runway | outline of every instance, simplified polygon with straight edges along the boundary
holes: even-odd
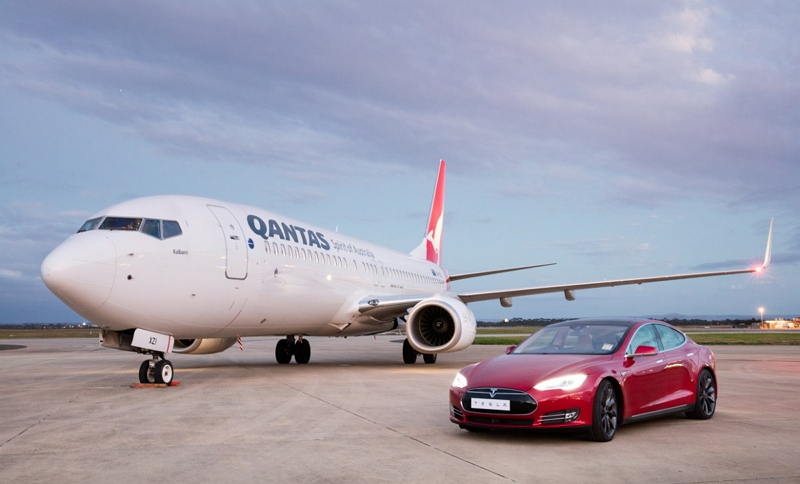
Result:
[[[342,339],[311,339],[312,355],[309,365],[278,365],[274,359],[275,338],[246,338],[244,352],[234,347],[218,355],[171,355],[180,386],[162,389],[131,389],[144,356],[101,348],[94,339],[0,340],[0,345],[24,346],[0,351],[0,482],[119,483],[165,482],[259,482],[304,483],[449,482],[470,483],[551,482],[678,483],[725,482],[794,483],[800,481],[800,459],[795,455],[800,438],[800,418],[794,406],[800,399],[800,346],[716,346],[720,394],[716,416],[709,421],[693,421],[680,416],[622,426],[612,443],[593,443],[572,434],[510,433],[471,434],[448,421],[447,391],[457,369],[504,351],[502,346],[473,346],[464,351],[440,356],[436,365],[403,365],[399,336],[380,336]]]

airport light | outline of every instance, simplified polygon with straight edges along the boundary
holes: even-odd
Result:
[[[761,320],[761,327],[763,330],[764,324],[764,316],[765,308],[763,307],[759,307],[758,310],[760,314]]]

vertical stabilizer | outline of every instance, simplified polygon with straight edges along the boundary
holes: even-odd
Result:
[[[444,208],[445,184],[445,180],[446,164],[444,160],[440,160],[439,169],[429,216],[425,236],[422,242],[415,250],[411,252],[411,256],[421,259],[425,259],[441,266],[441,251]]]

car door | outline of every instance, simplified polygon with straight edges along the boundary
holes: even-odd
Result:
[[[669,384],[669,393],[666,398],[670,407],[694,403],[694,384],[692,378],[692,364],[691,359],[693,355],[685,346],[686,338],[681,332],[662,324],[653,324],[663,348],[662,356],[664,360]]]
[[[670,408],[664,399],[670,394],[670,384],[663,355],[660,351],[656,355],[632,356],[626,357],[625,372],[623,383],[623,388],[625,400],[625,414],[626,418]],[[644,345],[659,349],[659,342],[654,325],[648,323],[638,328],[631,340],[626,351],[626,355],[634,355],[638,347]]]

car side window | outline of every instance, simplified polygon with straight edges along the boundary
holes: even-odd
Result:
[[[685,340],[685,336],[680,332],[666,326],[658,324],[659,325],[654,325],[665,350],[673,349],[683,344]]]
[[[647,346],[651,346],[657,349],[659,348],[654,329],[652,324],[648,324],[639,328],[633,337],[628,347],[627,354],[633,354],[639,346],[645,345]]]

